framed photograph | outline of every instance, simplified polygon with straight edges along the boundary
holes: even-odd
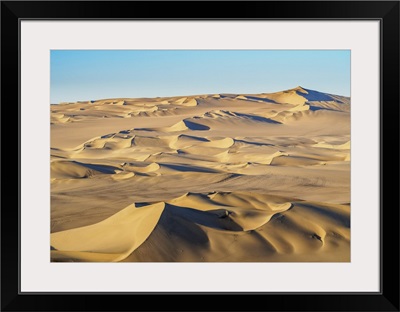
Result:
[[[399,203],[398,198],[399,144],[399,1],[343,1],[172,2],[134,1],[112,2],[23,2],[5,1],[1,3],[3,158],[14,149],[16,135],[8,135],[16,120],[9,122],[7,116],[18,116],[18,170],[4,162],[3,175],[7,180],[18,175],[18,203],[10,202],[3,189],[1,263],[1,306],[3,311],[74,311],[177,310],[216,310],[204,296],[224,299],[224,310],[256,311],[399,311]],[[197,296],[192,306],[177,305],[176,296]]]

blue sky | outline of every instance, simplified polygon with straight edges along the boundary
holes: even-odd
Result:
[[[259,93],[280,91],[301,85],[306,88],[339,95],[350,96],[350,50],[345,50],[51,50],[51,103],[92,100],[108,98],[124,97],[129,98],[224,93]]]

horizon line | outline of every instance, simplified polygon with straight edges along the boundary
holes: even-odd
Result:
[[[331,95],[346,97],[350,98],[352,94],[348,95],[344,95],[326,92],[313,89],[306,88],[299,85],[296,87],[277,91],[269,92],[247,93],[242,93],[220,92],[201,93],[197,94],[187,94],[159,96],[148,96],[126,97],[109,97],[93,99],[86,100],[68,101],[60,101],[57,103],[52,103],[50,100],[50,105],[55,105],[69,103],[87,102],[92,101],[98,101],[118,99],[137,99],[141,98],[146,99],[165,98],[182,97],[192,97],[206,95],[226,95],[230,94],[239,95],[249,95],[266,94],[270,94],[288,91],[293,91],[300,88],[306,91],[308,90],[326,94]]]

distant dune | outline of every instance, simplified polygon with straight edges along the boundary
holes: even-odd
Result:
[[[138,262],[350,262],[350,98],[297,87],[292,89],[274,93],[252,94],[218,94],[140,99],[118,98],[51,105],[51,252],[51,262],[91,261],[96,262],[124,261]]]

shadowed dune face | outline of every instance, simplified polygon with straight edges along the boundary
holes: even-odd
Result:
[[[318,261],[337,262],[350,261],[350,99],[303,88],[298,88],[270,94],[220,94],[148,99],[114,99],[51,105],[51,261],[116,262],[176,262],[280,262]]]

